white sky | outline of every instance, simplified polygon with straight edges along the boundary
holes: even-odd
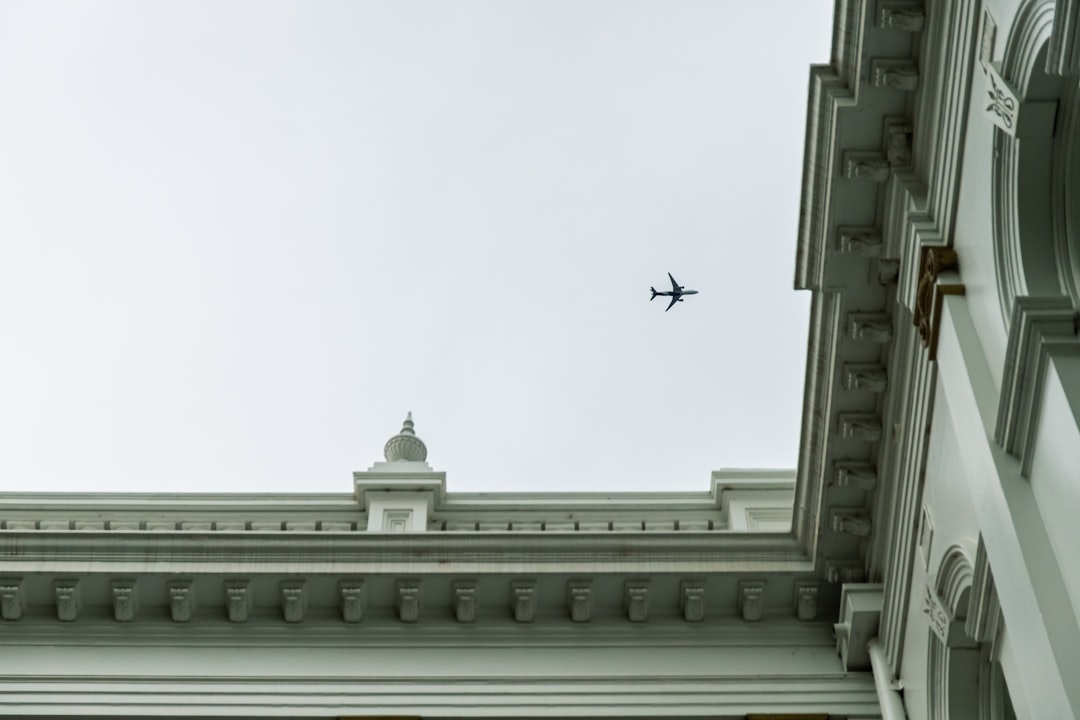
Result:
[[[445,470],[450,491],[707,489],[710,470],[726,467],[795,467],[810,295],[792,290],[809,64],[828,61],[832,0],[656,2],[195,2],[176,2],[2,2],[0,16],[0,488],[9,490],[240,491],[351,491],[351,471],[370,467],[409,409],[435,469]],[[699,293],[666,313],[647,288],[667,289],[666,271]]]

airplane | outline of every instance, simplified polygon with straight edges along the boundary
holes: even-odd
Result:
[[[656,291],[654,287],[650,287],[652,294],[650,301],[658,296],[669,296],[673,298],[665,310],[666,313],[677,302],[682,302],[684,298],[682,296],[687,295],[698,294],[697,290],[685,290],[684,286],[678,285],[669,271],[668,275],[672,285],[672,291]]]

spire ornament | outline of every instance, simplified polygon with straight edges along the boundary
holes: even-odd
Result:
[[[387,462],[426,462],[427,452],[426,445],[415,434],[411,411],[407,415],[400,432],[388,440],[384,447],[384,456]]]

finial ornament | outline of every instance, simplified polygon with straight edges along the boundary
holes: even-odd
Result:
[[[399,433],[389,439],[384,447],[384,456],[387,462],[425,462],[427,455],[427,449],[422,440],[416,436],[411,410],[407,416]]]

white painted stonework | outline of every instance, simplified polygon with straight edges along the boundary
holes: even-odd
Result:
[[[0,715],[132,717],[741,717],[755,713],[807,718],[1080,718],[1080,326],[1080,3],[1049,0],[838,0],[831,62],[811,69],[795,287],[812,293],[801,446],[795,471],[717,470],[707,491],[683,493],[458,493],[432,465],[410,415],[378,461],[335,495],[1,494],[0,499]]]

